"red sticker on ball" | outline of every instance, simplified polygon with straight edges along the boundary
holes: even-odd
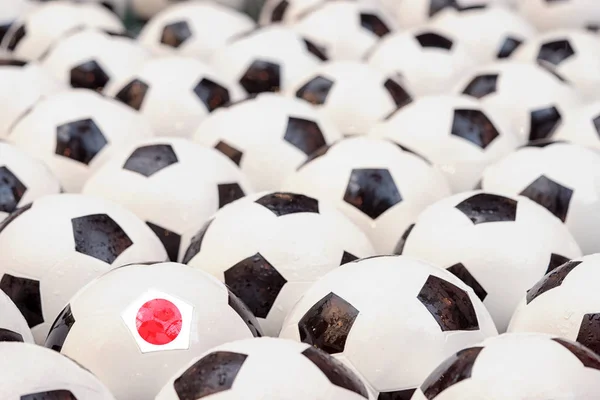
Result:
[[[180,311],[177,306],[170,301],[165,299],[153,299],[143,304],[137,312],[136,321],[136,327],[140,337],[150,344],[157,345],[164,345],[169,343],[176,339],[180,333],[182,328],[182,316]]]

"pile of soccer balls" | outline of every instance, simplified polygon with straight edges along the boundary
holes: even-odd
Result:
[[[0,400],[600,400],[600,32],[600,0],[265,0],[257,22],[247,14],[258,5],[252,0],[0,0]]]

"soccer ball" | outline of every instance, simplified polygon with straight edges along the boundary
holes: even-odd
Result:
[[[0,143],[0,222],[2,222],[9,214],[39,198],[46,195],[57,194],[61,192],[61,187],[59,181],[43,163],[29,156],[17,148],[7,143]]]
[[[336,60],[360,61],[366,55],[367,51],[383,37],[397,29],[395,22],[389,16],[378,2],[370,0],[357,1],[353,0],[339,0],[335,1],[322,1],[319,6],[313,8],[302,18],[296,22],[293,26],[296,31],[322,48],[331,59]]]
[[[600,223],[600,188],[597,184],[600,180],[600,155],[595,151],[576,144],[543,142],[540,147],[533,141],[533,146],[525,147],[513,153],[485,170],[482,180],[482,189],[508,195],[522,195],[545,207],[567,225],[585,255],[600,252],[600,246],[591,233],[591,228]]]
[[[412,101],[411,96],[412,89],[407,90],[405,83],[398,80],[396,76],[389,76],[371,66],[359,62],[340,61],[324,63],[290,86],[286,93],[305,100],[318,107],[321,112],[332,120],[344,135],[365,135],[374,124],[382,120],[400,107]]]
[[[254,28],[256,24],[249,17],[223,5],[210,1],[186,1],[174,4],[155,15],[142,29],[138,37],[138,41],[156,54],[163,55],[176,53],[185,56],[190,56],[207,62],[212,52],[223,46],[231,39]]]
[[[284,322],[280,337],[297,340],[324,350],[363,376],[379,398],[408,398],[437,364],[450,355],[467,346],[473,345],[486,338],[497,334],[493,321],[484,306],[469,287],[447,271],[411,258],[400,256],[379,256],[352,262],[331,272],[313,284],[293,308]],[[398,360],[402,360],[409,368],[398,368]]]
[[[0,351],[3,355],[0,359],[0,367],[3,372],[0,382],[3,399],[42,400],[62,399],[69,400],[85,399],[90,400],[116,400],[104,384],[90,372],[73,361],[55,352],[36,345],[25,343],[0,343]]]
[[[455,80],[474,64],[474,60],[463,42],[455,40],[453,36],[443,35],[434,29],[426,28],[417,28],[391,34],[382,39],[368,54],[368,64],[390,75],[396,73],[403,77],[410,85],[416,96],[442,93],[453,87]]]
[[[43,197],[19,209],[0,224],[0,287],[15,303],[25,317],[37,343],[42,343],[52,322],[72,295],[84,285],[100,274],[124,263],[148,261],[164,261],[168,256],[155,234],[133,214],[117,205],[100,199],[74,194],[62,194]]]
[[[322,147],[341,139],[341,134],[327,117],[323,117],[310,105],[300,100],[269,93],[264,93],[258,96],[219,110],[204,121],[198,128],[193,136],[193,140],[203,145],[216,148],[235,162],[248,177],[257,191],[278,189],[286,176],[294,172],[309,156]]]
[[[215,150],[205,148],[181,138],[152,138],[135,144],[118,152],[89,179],[83,189],[83,193],[104,198],[120,204],[133,212],[149,226],[162,241],[171,261],[181,260],[188,243],[199,228],[221,207],[251,192],[248,182],[234,163]]]
[[[17,307],[12,301],[4,292],[0,291],[0,342],[20,342],[33,343],[34,341],[32,334],[25,319]]]
[[[153,399],[166,382],[181,366],[215,346],[236,340],[260,336],[260,330],[254,317],[240,300],[228,290],[226,286],[211,276],[199,270],[175,263],[131,264],[112,270],[84,287],[72,298],[55,321],[46,339],[45,346],[56,350],[82,364],[104,382],[118,399]]]
[[[595,149],[600,151],[600,101],[596,101],[570,110],[565,114],[563,119],[551,138],[554,140],[561,140],[575,143]]]
[[[287,87],[316,67],[322,61],[326,60],[325,54],[314,44],[298,35],[292,29],[276,26],[260,29],[229,43],[227,46],[215,51],[210,59],[211,64],[225,79],[238,82],[244,89],[247,94],[255,94],[271,91],[276,92]]]
[[[299,20],[309,12],[318,7],[327,0],[265,0],[261,9],[258,21],[261,26],[265,26],[271,24],[281,23],[287,25],[291,25]]]
[[[517,137],[513,134],[509,121],[476,101],[464,96],[439,95],[441,96],[425,96],[402,108],[371,130],[371,136],[389,139],[422,155],[432,162],[446,177],[454,192],[466,191],[475,187],[485,167],[513,151],[520,143]]]
[[[42,66],[52,73],[57,79],[76,88],[85,88],[101,92],[109,82],[122,80],[138,70],[143,63],[149,59],[149,52],[128,37],[114,36],[100,30],[88,29],[74,34],[60,41],[53,47],[42,61]]]
[[[284,318],[293,305],[315,280],[340,266],[356,259],[374,255],[375,251],[364,233],[331,205],[303,195],[281,192],[262,192],[237,201],[216,213],[194,236],[185,254],[184,263],[210,273],[222,281],[243,301],[259,320],[265,334],[273,336],[279,333]]]
[[[524,0],[518,2],[518,11],[527,18],[541,31],[548,31],[563,28],[575,28],[573,29],[586,28],[595,31],[600,27],[600,9],[596,0],[574,0],[562,1],[540,0]]]
[[[170,380],[155,399],[160,400],[200,399],[207,396],[213,400],[222,400],[236,398],[270,400],[359,400],[368,399],[367,387],[358,376],[343,364],[319,349],[308,345],[287,340],[271,338],[257,338],[237,341],[219,346],[196,358]],[[216,387],[209,385],[217,378],[223,383]]]
[[[597,73],[600,69],[600,49],[598,45],[598,36],[590,32],[562,29],[564,30],[554,30],[531,39],[511,55],[511,60],[526,62],[543,62],[548,63],[550,67],[555,69],[558,73],[570,82],[586,97],[592,99],[599,96],[597,94],[600,89],[600,78]]]
[[[8,30],[1,43],[1,48],[9,51],[17,58],[27,60],[36,60],[40,58],[56,43],[66,36],[78,30],[89,27],[94,27],[114,32],[124,32],[124,26],[118,17],[96,3],[82,4],[73,3],[69,1],[52,1],[42,3],[17,19]]]
[[[196,127],[214,110],[228,103],[237,101],[243,97],[243,90],[237,84],[223,80],[217,71],[200,61],[185,57],[172,56],[149,60],[135,73],[107,87],[105,93],[110,96],[136,110],[150,123],[157,135],[166,136],[187,137],[191,135]]]
[[[580,256],[581,252],[575,240],[562,222],[543,207],[525,197],[507,197],[491,192],[476,191],[457,194],[433,204],[420,214],[415,223],[399,238],[395,253],[422,259],[447,269],[473,288],[492,316],[500,333],[505,332],[512,313],[527,290],[544,275],[568,260]]]
[[[441,363],[429,376],[413,396],[411,400],[469,400],[534,399],[558,398],[571,399],[590,399],[595,397],[600,389],[600,358],[587,348],[569,340],[555,336],[536,334],[507,334],[496,337],[488,338],[478,345],[461,350]]]
[[[32,156],[45,162],[60,181],[63,188],[68,192],[79,192],[87,178],[105,162],[121,147],[136,140],[153,136],[153,132],[149,125],[136,113],[120,103],[85,89],[73,89],[49,96],[36,103],[32,109],[15,122],[7,140]]]
[[[302,193],[333,204],[367,234],[378,253],[391,253],[398,238],[426,206],[450,195],[450,190],[444,176],[419,155],[412,153],[411,149],[399,147],[391,141],[362,137],[343,140],[321,150],[312,157],[284,182],[283,188],[288,191]]]
[[[563,116],[569,109],[579,106],[581,102],[579,95],[575,89],[559,75],[544,64],[536,64],[513,62],[498,62],[493,64],[475,68],[457,85],[456,91],[480,100],[481,103],[502,113],[513,122],[513,128],[519,135],[523,143],[532,140],[543,139],[551,136],[560,124]]]

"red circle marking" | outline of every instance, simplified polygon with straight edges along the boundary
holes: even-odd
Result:
[[[139,334],[146,342],[155,345],[164,345],[174,341],[181,332],[182,322],[182,318],[181,313],[175,304],[165,299],[153,299],[143,304],[137,312],[136,321],[136,327]]]

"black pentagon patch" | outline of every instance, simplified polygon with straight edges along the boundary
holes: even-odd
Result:
[[[4,24],[0,25],[0,41],[1,43],[6,34],[10,28],[12,24],[10,23],[6,24]]]
[[[241,188],[238,183],[229,183],[227,184],[218,184],[217,186],[219,202],[219,209],[226,205],[245,196],[245,194]]]
[[[264,92],[278,92],[281,87],[281,75],[280,66],[277,64],[262,60],[255,60],[238,81],[248,94],[256,94]]]
[[[27,322],[29,327],[32,328],[44,322],[42,310],[40,289],[40,285],[39,281],[15,276],[5,273],[0,281],[0,288],[15,304]]]
[[[387,90],[395,104],[399,108],[400,108],[412,102],[412,98],[408,92],[399,84],[395,81],[391,79],[387,79],[384,84],[385,89]]]
[[[446,8],[452,8],[459,9],[458,5],[455,0],[430,0],[429,10],[428,11],[428,15],[430,18],[437,14],[439,12]]]
[[[411,232],[415,226],[414,222],[408,226],[397,243],[394,249],[393,254],[400,255],[402,255],[406,242]]]
[[[69,303],[61,312],[53,323],[45,340],[44,346],[53,350],[60,352],[69,333],[69,332],[76,321],[73,315]]]
[[[576,341],[580,343],[596,353],[596,354],[600,354],[600,313],[588,313],[583,316],[582,320]]]
[[[71,69],[70,74],[70,85],[74,88],[81,88],[99,91],[102,91],[109,82],[110,78],[102,68],[96,61],[92,60],[83,63]]]
[[[244,302],[231,292],[230,288],[228,288],[228,304],[245,323],[254,337],[262,337],[262,330],[256,318],[248,308]]]
[[[179,378],[175,379],[173,386],[177,395],[179,400],[197,400],[231,389],[234,382],[248,355],[222,351],[218,351],[207,355],[196,362],[183,373]]]
[[[204,78],[194,87],[194,92],[206,107],[209,112],[211,112],[220,107],[230,102],[230,97],[229,92],[226,88],[211,80]]]
[[[470,81],[465,88],[462,93],[475,98],[480,99],[492,93],[496,92],[497,88],[498,74],[489,74],[487,75],[483,75],[477,76]]]
[[[298,322],[298,326],[301,342],[314,346],[330,354],[343,353],[347,338],[354,323],[359,314],[358,310],[345,300],[333,293],[330,293],[323,298],[311,307]]]
[[[43,392],[34,393],[20,396],[20,400],[78,400],[72,393],[71,391],[62,389],[60,390],[55,390]]]
[[[417,40],[421,47],[428,48],[436,48],[448,50],[451,50],[453,44],[452,40],[433,32],[426,32],[415,36],[416,41]]]
[[[23,184],[5,165],[0,168],[0,212],[11,213],[15,211],[19,203],[27,190],[27,189]]]
[[[478,298],[482,301],[484,301],[487,295],[487,293],[484,289],[479,283],[471,274],[465,266],[461,263],[457,263],[447,268],[447,270],[457,277],[466,284],[473,289]]]
[[[178,48],[188,39],[192,36],[192,33],[189,26],[187,22],[183,21],[179,21],[171,24],[166,25],[163,29],[160,42],[166,45],[171,47]]]
[[[56,134],[56,143],[55,154],[83,164],[88,165],[93,159],[108,143],[106,139],[101,131],[92,119],[85,119],[67,123],[57,127]]]
[[[18,218],[19,216],[29,210],[32,206],[32,204],[30,203],[18,209],[12,213],[5,219],[0,223],[0,233],[12,222]]]
[[[318,200],[304,195],[284,192],[274,192],[265,195],[254,202],[266,208],[278,217],[298,213],[319,213],[319,205]]]
[[[430,275],[418,294],[417,298],[427,309],[443,331],[448,331],[465,330],[469,331],[479,329],[478,321],[476,313],[472,303],[467,293],[455,285],[436,276]]]
[[[314,105],[323,105],[325,102],[330,91],[334,84],[334,82],[324,77],[320,76],[316,76],[301,87],[296,93],[296,97],[300,98]]]
[[[94,214],[71,219],[76,251],[83,254],[107,263],[112,264],[117,257],[130,247],[133,243],[124,230],[110,217],[106,214]]]
[[[266,318],[268,314],[275,302],[279,293],[288,281],[259,253],[242,260],[224,272],[225,282],[234,294],[242,300],[256,317],[262,318]]]
[[[523,41],[512,37],[507,37],[502,44],[497,54],[497,59],[502,59],[509,58],[518,47],[522,45]]]
[[[557,66],[565,60],[573,56],[575,53],[571,45],[568,40],[558,40],[556,41],[546,42],[541,46],[537,56],[537,60],[547,62],[555,66]]]
[[[315,121],[294,117],[289,117],[284,138],[285,141],[289,143],[302,152],[307,156],[313,153],[321,147],[326,145],[325,139],[319,126]]]
[[[534,140],[546,138],[552,135],[561,122],[562,118],[558,110],[553,105],[551,107],[535,110],[530,113],[530,129],[529,140]]]
[[[8,66],[12,66],[19,67],[27,65],[29,63],[26,61],[13,59],[5,58],[1,58],[0,61],[0,67]],[[1,26],[0,28],[0,42],[1,40]]]
[[[167,252],[169,259],[174,262],[178,262],[177,261],[181,239],[180,235],[158,225],[156,225],[150,222],[145,222],[161,241]]]
[[[0,342],[24,342],[22,335],[16,332],[7,329],[1,328],[0,329]]]
[[[570,259],[566,257],[553,253],[552,252],[550,259],[550,261],[547,268],[546,273],[547,274],[551,272],[562,265],[570,261]]]
[[[600,357],[595,353],[589,349],[578,343],[569,341],[559,338],[554,338],[550,339],[556,342],[569,350],[574,356],[580,360],[585,367],[600,370]]]
[[[171,145],[167,144],[153,144],[136,148],[131,154],[124,164],[123,169],[138,173],[146,177],[149,177],[169,166],[178,163],[178,159]]]
[[[373,219],[377,218],[395,205],[401,202],[402,198],[390,173],[387,169],[353,169],[344,195],[344,201],[353,206],[368,216]]]
[[[200,252],[203,239],[210,225],[213,221],[213,219],[209,219],[202,227],[193,237],[184,255],[182,262],[184,264],[188,263]]]
[[[380,38],[390,33],[390,29],[388,27],[377,15],[366,13],[360,13],[360,22],[362,27],[369,31],[373,33]]]
[[[515,221],[516,217],[518,201],[509,198],[489,193],[479,193],[464,200],[454,207],[471,220],[473,224],[508,221]]]
[[[426,379],[421,386],[421,390],[428,400],[432,400],[445,390],[458,383],[471,377],[473,366],[477,358],[483,347],[472,347],[460,351],[440,364]]]
[[[9,51],[14,52],[16,48],[22,39],[25,37],[26,33],[26,29],[24,25],[20,25],[15,31],[9,41],[7,47]]]
[[[214,147],[215,149],[219,151],[233,161],[236,165],[240,166],[241,161],[243,154],[241,151],[223,141],[219,141]]]
[[[492,123],[488,118],[481,110],[458,109],[454,111],[454,116],[451,131],[452,135],[462,138],[483,149],[484,149],[500,135]]]
[[[282,0],[275,6],[271,14],[270,22],[279,22],[283,21],[284,17],[285,14],[289,6],[289,2],[286,0]]]
[[[377,400],[410,400],[416,390],[417,389],[406,389],[404,390],[395,391],[387,392],[382,392],[378,395]]]
[[[139,111],[141,109],[144,99],[149,87],[146,83],[138,79],[134,79],[120,90],[114,98],[127,105],[135,110]]]
[[[573,194],[573,190],[562,185],[550,179],[543,175],[541,175],[518,194],[526,197],[548,209],[552,213],[563,222],[565,222],[567,215],[571,199]]]
[[[343,254],[342,258],[340,262],[340,266],[345,264],[359,259],[359,258],[352,254],[348,252],[344,251]]]
[[[347,367],[342,363],[316,347],[309,347],[301,353],[302,354],[324,373],[324,374],[332,384],[339,387],[356,393],[368,399],[369,398],[367,390],[362,381]]]
[[[586,25],[585,28],[587,30],[594,33],[598,33],[600,30],[600,26],[598,25],[592,24],[588,24],[590,25]]]
[[[568,261],[546,275],[531,288],[527,291],[526,300],[527,304],[531,303],[537,297],[550,290],[560,286],[564,280],[572,270],[582,263],[579,261]]]
[[[322,61],[327,61],[328,59],[327,55],[325,54],[325,50],[319,46],[318,46],[312,42],[306,39],[302,39],[305,45],[307,51],[315,56]]]

